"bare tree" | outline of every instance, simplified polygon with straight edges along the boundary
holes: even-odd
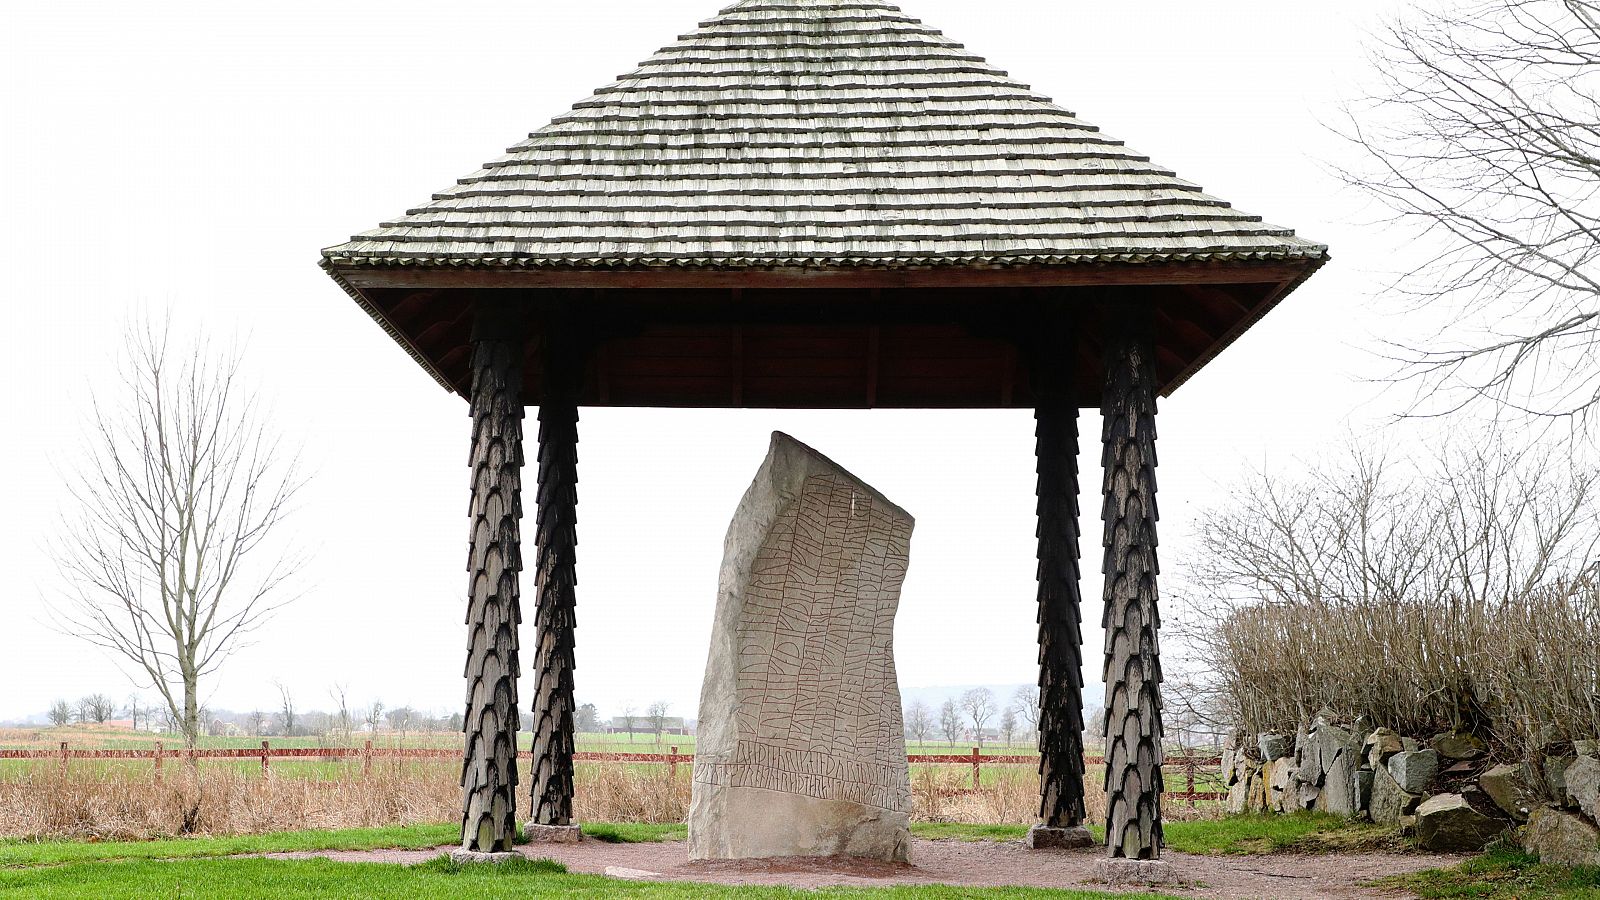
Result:
[[[947,698],[941,706],[939,717],[939,724],[941,733],[953,747],[961,735],[963,726],[960,711],[954,698]]]
[[[276,682],[280,697],[279,723],[282,735],[287,737],[295,734],[298,718],[292,694],[288,688],[282,682]]]
[[[998,729],[1004,741],[1006,747],[1010,748],[1013,744],[1019,721],[1014,707],[1009,705],[1001,711],[998,723]]]
[[[1468,3],[1421,4],[1390,26],[1375,60],[1382,79],[1370,100],[1351,112],[1344,132],[1364,151],[1365,165],[1342,173],[1420,233],[1428,258],[1403,281],[1415,300],[1446,324],[1420,346],[1402,348],[1408,374],[1430,394],[1441,391],[1449,410],[1481,397],[1538,415],[1584,414],[1600,402],[1600,137],[1600,98],[1594,74],[1600,67],[1600,3],[1595,0],[1474,0]]]
[[[636,707],[630,702],[623,707],[621,718],[628,734],[628,739],[631,744],[633,737],[634,725],[636,717]]]
[[[989,688],[980,687],[969,690],[962,695],[961,706],[972,722],[974,735],[980,747],[983,745],[986,723],[995,713],[995,696]]]
[[[137,694],[130,694],[125,710],[130,718],[132,729],[136,731],[140,730],[141,715],[148,720],[150,709]]]
[[[48,712],[48,719],[54,727],[62,727],[70,724],[74,714],[73,706],[68,701],[61,699],[53,703]]]
[[[1028,735],[1037,737],[1041,712],[1039,688],[1035,685],[1018,687],[1013,695],[1011,705],[1019,719],[1026,727]]]
[[[329,693],[334,706],[330,722],[331,728],[342,740],[348,740],[353,729],[354,724],[348,703],[346,685],[335,683],[330,689]]]
[[[413,710],[407,706],[403,706],[388,711],[385,715],[391,731],[403,734],[409,729],[415,715]]]
[[[932,714],[927,704],[920,699],[912,702],[906,709],[904,721],[906,732],[916,743],[925,743],[929,734],[933,731],[934,723]]]
[[[260,736],[264,734],[267,725],[268,717],[262,710],[254,710],[249,713],[247,718],[249,731],[252,736]]]
[[[159,693],[191,747],[201,733],[200,686],[280,604],[283,585],[295,566],[285,556],[272,557],[267,539],[283,519],[301,482],[259,413],[255,398],[241,380],[238,357],[214,353],[202,342],[186,355],[172,350],[167,329],[131,329],[118,397],[96,397],[94,430],[88,462],[71,485],[77,513],[67,521],[55,550],[57,565],[70,579],[68,602],[55,612],[66,629],[126,662]]]
[[[374,699],[368,708],[364,717],[364,722],[369,732],[376,733],[380,730],[384,721],[385,705],[379,700]]]
[[[76,715],[79,722],[87,724],[101,724],[109,720],[115,712],[115,705],[106,695],[97,693],[83,697],[77,703]]]
[[[661,738],[665,728],[665,722],[671,705],[665,701],[656,701],[647,708],[647,715],[658,744],[661,742]]]

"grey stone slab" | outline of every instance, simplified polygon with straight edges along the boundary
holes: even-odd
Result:
[[[1113,887],[1124,886],[1155,886],[1171,884],[1180,880],[1170,863],[1165,860],[1145,860],[1117,857],[1097,860],[1094,866],[1094,880]]]
[[[1439,794],[1430,797],[1418,806],[1416,813],[1416,834],[1419,845],[1428,850],[1452,852],[1475,852],[1480,851],[1509,828],[1509,823],[1478,812],[1460,794]]]
[[[1591,820],[1600,819],[1600,760],[1587,756],[1579,756],[1565,771],[1566,799],[1569,805],[1577,807]]]
[[[1296,805],[1298,788],[1296,782],[1297,771],[1292,757],[1284,757],[1267,764],[1265,771],[1267,786],[1267,798],[1266,803],[1268,811],[1280,813],[1294,812]]]
[[[530,822],[523,825],[524,839],[529,843],[537,844],[556,843],[576,843],[582,840],[581,826],[577,825],[544,825]]]
[[[844,855],[905,862],[909,852],[910,791],[893,649],[893,631],[914,522],[910,515],[841,467],[787,435],[774,434],[769,453],[735,513],[725,544],[718,599],[701,700],[689,826],[691,860]]]
[[[1282,758],[1291,756],[1294,752],[1293,739],[1287,736],[1278,734],[1265,733],[1257,736],[1257,744],[1261,760],[1267,764]]]
[[[1528,764],[1500,764],[1479,775],[1479,786],[1499,808],[1517,822],[1526,822],[1533,810],[1540,805],[1533,786],[1533,777]]]
[[[1402,790],[1412,793],[1425,793],[1439,772],[1439,756],[1436,751],[1431,750],[1403,751],[1392,756],[1387,763],[1387,768]]]
[[[1547,797],[1559,806],[1566,804],[1567,792],[1565,772],[1578,757],[1564,756],[1550,756],[1545,758],[1542,765],[1543,778]]]
[[[450,852],[450,857],[453,862],[463,865],[484,864],[500,864],[526,858],[521,853],[513,851],[503,852],[485,852],[462,849],[455,849]]]
[[[1582,865],[1595,866],[1600,865],[1600,830],[1577,815],[1566,811],[1547,808],[1540,808],[1533,811],[1523,835],[1524,849],[1540,858],[1541,862],[1572,866]]]
[[[1411,814],[1422,800],[1422,795],[1403,791],[1386,766],[1375,770],[1369,812],[1372,821],[1379,824],[1398,825],[1403,817]]]
[[[1378,728],[1366,737],[1364,747],[1367,765],[1372,768],[1376,768],[1384,764],[1389,757],[1405,749],[1400,736],[1393,729]]]
[[[1361,744],[1350,731],[1326,723],[1319,723],[1312,736],[1323,777],[1322,787],[1316,802],[1316,809],[1336,815],[1353,817],[1361,811],[1361,790],[1357,772],[1361,759]]]
[[[1086,827],[1069,827],[1065,828],[1036,825],[1029,830],[1024,843],[1030,849],[1040,850],[1049,849],[1079,849],[1097,846],[1097,842]]]

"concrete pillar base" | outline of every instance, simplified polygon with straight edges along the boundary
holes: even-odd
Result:
[[[530,822],[525,824],[523,828],[527,843],[537,844],[554,843],[578,843],[582,838],[580,825],[543,825]]]
[[[1092,847],[1098,845],[1086,827],[1081,826],[1067,827],[1053,827],[1035,824],[1029,831],[1025,840],[1026,847],[1033,850],[1054,849],[1079,849]]]
[[[1094,880],[1113,886],[1150,886],[1171,884],[1180,880],[1166,860],[1144,860],[1118,857],[1098,860],[1094,867]]]
[[[457,849],[450,852],[450,859],[457,864],[498,864],[520,859],[524,859],[523,854],[516,852],[485,852],[462,849]]]

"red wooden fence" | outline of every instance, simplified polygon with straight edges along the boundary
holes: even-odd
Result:
[[[373,759],[425,759],[460,760],[461,750],[442,748],[377,748],[369,741],[360,747],[272,748],[269,741],[262,741],[260,748],[231,748],[167,749],[158,742],[152,750],[73,750],[66,741],[54,750],[0,750],[0,759],[58,760],[63,772],[71,760],[151,760],[159,777],[165,759],[242,759],[259,760],[263,776],[270,775],[272,759],[361,759],[364,774],[370,774]],[[1182,791],[1169,791],[1166,796],[1194,805],[1197,800],[1217,800],[1227,794],[1196,790],[1197,774],[1220,766],[1221,758],[1185,753],[1168,754],[1165,767],[1168,775],[1182,772],[1186,789]],[[911,764],[971,765],[974,789],[981,784],[981,770],[984,765],[1038,765],[1038,755],[982,755],[976,746],[969,754],[910,754],[907,758]],[[675,776],[679,764],[693,764],[693,754],[680,754],[674,745],[669,753],[575,752],[577,762],[667,763]],[[1102,757],[1085,757],[1086,765],[1104,765]],[[531,760],[531,751],[521,751],[518,757]]]

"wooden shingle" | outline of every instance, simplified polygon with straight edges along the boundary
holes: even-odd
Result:
[[[363,266],[649,268],[992,266],[1321,260],[1327,248],[1237,210],[1107,136],[888,3],[871,0],[746,0],[710,20],[422,206],[324,251],[324,264],[337,270]]]

